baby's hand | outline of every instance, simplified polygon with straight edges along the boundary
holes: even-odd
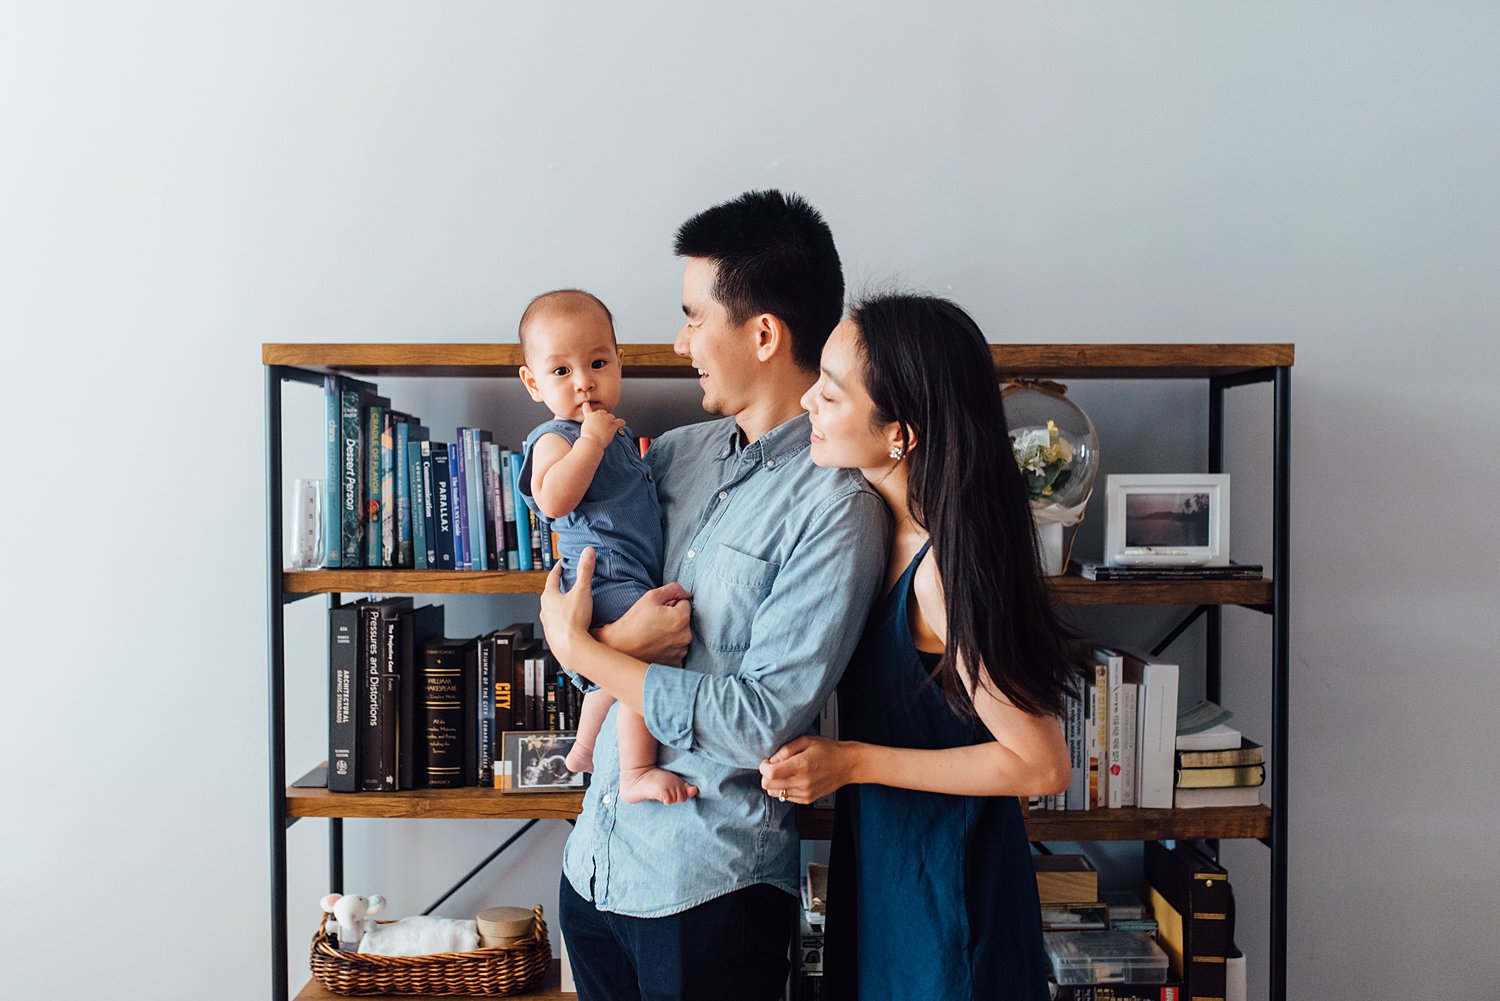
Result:
[[[625,421],[616,417],[609,411],[586,402],[583,405],[585,415],[582,422],[581,437],[588,438],[596,443],[603,449],[607,449],[611,441],[619,430],[625,426]]]

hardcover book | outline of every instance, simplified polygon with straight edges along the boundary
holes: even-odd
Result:
[[[327,788],[333,792],[354,792],[359,790],[359,731],[357,723],[364,716],[365,690],[361,683],[361,660],[360,603],[336,606],[329,610],[329,739]]]
[[[413,601],[410,597],[389,597],[361,605],[361,619],[364,647],[362,652],[365,664],[363,680],[367,702],[360,723],[360,788],[365,791],[395,791],[396,784],[399,684],[395,669],[397,641],[397,622],[399,615],[412,609]]]
[[[1188,999],[1224,998],[1225,960],[1233,940],[1231,892],[1227,874],[1223,868],[1185,843],[1170,849],[1158,841],[1144,844],[1144,870],[1149,887],[1153,914],[1159,924],[1159,937],[1173,963],[1173,970],[1184,979]]]
[[[427,605],[401,614],[398,621],[398,644],[396,665],[399,693],[397,712],[397,789],[418,789],[419,753],[419,738],[418,651],[428,643],[443,638],[445,613],[442,605]]]
[[[454,530],[450,467],[450,446],[434,442],[431,446],[431,484],[433,491],[434,530],[434,565],[436,569],[451,570],[456,569]]]
[[[1265,763],[1262,745],[1242,736],[1240,746],[1235,749],[1194,751],[1182,750],[1177,751],[1177,767],[1186,768],[1247,766]]]
[[[435,639],[419,647],[418,692],[420,712],[417,718],[421,737],[418,749],[417,785],[421,788],[454,788],[462,786],[465,773],[463,757],[463,719],[466,709],[463,684],[465,650],[470,641]]]
[[[504,538],[506,554],[506,567],[513,570],[520,569],[517,542],[516,504],[517,500],[514,469],[511,449],[505,448],[500,450],[500,462],[499,469],[501,498],[504,514]]]

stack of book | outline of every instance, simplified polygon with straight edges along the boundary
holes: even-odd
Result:
[[[501,759],[501,737],[506,731],[570,731],[576,727],[582,696],[534,634],[532,624],[520,623],[469,639],[445,639],[443,606],[415,607],[410,597],[390,597],[337,606],[329,610],[329,670],[330,704],[327,789],[337,792],[384,792],[409,789],[495,786],[495,762]]]
[[[1133,908],[1119,903],[1119,894],[1106,894],[1113,902],[1102,900],[1095,869],[1084,855],[1032,855],[1042,913],[1045,946],[1050,960],[1054,998],[1063,1001],[1182,1001],[1182,982],[1170,976],[1168,956],[1154,939],[1155,921],[1146,917],[1144,905],[1136,898]]]
[[[1173,974],[1183,981],[1185,1001],[1244,1001],[1243,957],[1233,945],[1234,899],[1226,871],[1205,854],[1182,842],[1170,848],[1159,841],[1145,844],[1144,867],[1152,910],[1158,924],[1157,940],[1168,955]]]
[[[1173,801],[1177,808],[1253,806],[1260,804],[1260,787],[1264,784],[1266,772],[1263,748],[1226,722],[1233,715],[1210,701],[1184,710],[1179,714]]]
[[[1070,571],[1086,579],[1102,581],[1158,581],[1263,580],[1263,565],[1231,563],[1225,566],[1180,566],[1146,565],[1123,566],[1106,563],[1082,562],[1074,560],[1070,562]]]
[[[1097,648],[1077,694],[1069,698],[1064,724],[1072,768],[1070,786],[1065,793],[1033,800],[1032,809],[1081,810],[1129,807],[1168,809],[1172,804],[1179,666],[1120,649]]]
[[[520,450],[498,445],[489,430],[457,427],[453,443],[437,442],[416,417],[393,409],[374,384],[340,376],[325,378],[325,470],[328,499],[324,514],[323,566],[331,568],[357,567],[462,570],[549,569],[555,557],[555,541],[548,525],[527,508],[516,486],[523,458]]]

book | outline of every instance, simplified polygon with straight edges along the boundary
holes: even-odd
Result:
[[[1179,981],[1161,984],[1140,984],[1114,983],[1091,985],[1076,985],[1060,986],[1051,1001],[1186,1001],[1182,986]]]
[[[469,537],[469,518],[463,446],[462,440],[449,444],[449,472],[451,483],[450,492],[452,512],[455,569],[470,571],[473,567]]]
[[[364,714],[362,710],[365,700],[364,689],[360,682],[361,656],[360,603],[335,606],[329,609],[329,739],[327,788],[333,792],[354,792],[359,790],[358,765],[359,735],[357,722]]]
[[[363,410],[363,428],[362,447],[364,451],[363,501],[365,508],[363,531],[365,544],[363,566],[381,567],[381,546],[382,538],[380,505],[381,493],[382,459],[381,441],[385,409],[389,404],[388,400],[378,397],[370,400]]]
[[[436,569],[451,570],[456,568],[451,482],[449,446],[442,443],[432,443],[430,450],[434,519],[433,565]]]
[[[1069,693],[1066,702],[1065,733],[1070,759],[1070,783],[1066,794],[1065,809],[1080,811],[1089,809],[1088,785],[1089,781],[1089,771],[1084,731],[1085,717],[1082,679],[1080,678]]]
[[[413,455],[417,452],[421,441],[429,435],[428,429],[413,420],[400,422],[396,428],[396,565],[405,568],[415,568],[415,543],[417,527],[414,515],[419,487],[414,471]]]
[[[398,619],[396,666],[399,693],[397,711],[396,788],[406,790],[418,788],[419,724],[417,681],[417,651],[424,645],[444,635],[444,608],[440,605],[426,605],[401,614]]]
[[[1182,750],[1176,752],[1177,768],[1225,767],[1264,764],[1263,748],[1260,744],[1242,736],[1240,746],[1234,749],[1194,751]]]
[[[458,428],[460,477],[464,492],[461,507],[463,514],[466,551],[464,569],[488,570],[484,509],[483,470],[478,451],[477,428]]]
[[[1178,665],[1158,662],[1130,651],[1122,651],[1123,660],[1122,675],[1125,681],[1137,686],[1135,734],[1136,805],[1148,809],[1170,809],[1173,803],[1174,763],[1177,735],[1176,722],[1180,672]]]
[[[1115,650],[1097,647],[1094,652],[1096,663],[1096,686],[1103,685],[1099,700],[1103,708],[1100,723],[1101,762],[1100,767],[1100,805],[1112,809],[1122,807],[1123,783],[1121,779],[1122,766],[1121,697],[1120,689],[1123,669],[1123,657]]]
[[[437,531],[434,494],[433,463],[432,442],[423,440],[419,445],[422,504],[422,520],[426,549],[425,566],[429,569],[439,569],[439,561],[437,545]]]
[[[486,485],[487,493],[486,508],[492,531],[491,536],[493,553],[492,566],[497,569],[509,569],[505,541],[505,524],[502,488],[505,482],[501,473],[501,449],[492,441],[486,441]]]
[[[1263,784],[1265,779],[1265,766],[1257,765],[1217,767],[1177,768],[1176,781],[1177,788],[1184,789],[1235,787],[1257,787]]]
[[[1174,790],[1173,806],[1180,809],[1211,807],[1240,807],[1261,805],[1260,786],[1231,786],[1227,787],[1187,789],[1178,788]]]
[[[323,540],[322,565],[328,568],[339,568],[342,562],[341,511],[337,500],[341,495],[339,487],[341,475],[341,390],[339,376],[329,375],[324,377],[325,433],[325,498],[323,516]]]
[[[1118,566],[1113,564],[1084,562],[1073,560],[1070,564],[1070,571],[1088,580],[1109,581],[1236,580],[1261,580],[1264,576],[1263,565],[1231,563],[1227,566],[1190,566],[1176,567],[1156,565]]]
[[[493,787],[494,728],[496,721],[496,692],[494,682],[496,667],[494,633],[480,636],[477,642],[477,666],[475,682],[476,711],[475,782],[480,787]]]
[[[1159,925],[1158,937],[1172,962],[1172,971],[1183,978],[1188,999],[1224,998],[1225,959],[1232,945],[1232,898],[1226,870],[1198,851],[1184,843],[1170,849],[1160,842],[1145,842],[1143,861],[1153,913]]]
[[[416,569],[429,569],[427,542],[427,513],[431,510],[424,498],[425,478],[423,474],[422,441],[414,440],[408,443],[406,458],[406,481],[409,485],[408,516],[410,531],[410,549],[411,565]]]
[[[1184,733],[1179,729],[1175,744],[1178,751],[1226,751],[1236,749],[1242,745],[1244,738],[1240,731],[1225,724],[1221,724],[1193,733]]]
[[[520,481],[524,459],[524,454],[512,454],[512,485],[516,518],[517,550],[518,559],[513,568],[525,571],[534,570],[529,526],[530,524],[529,511],[520,488]]]
[[[519,569],[517,542],[516,507],[518,496],[515,485],[515,473],[512,460],[513,452],[507,448],[501,448],[500,453],[500,463],[498,471],[504,516],[504,537],[506,553],[506,565],[508,569]]]
[[[361,567],[365,563],[364,530],[367,513],[364,491],[364,478],[367,466],[362,445],[364,408],[376,395],[373,385],[350,380],[341,385],[340,471],[336,492],[330,483],[328,494],[330,504],[338,509],[340,516],[339,538],[342,551],[340,565],[344,567]]]
[[[476,487],[479,494],[479,506],[483,513],[484,545],[486,568],[492,570],[502,568],[499,559],[504,547],[497,547],[496,524],[496,501],[498,497],[498,483],[491,453],[493,443],[491,431],[475,430],[473,434],[476,457],[476,465],[482,472]]]
[[[418,788],[453,788],[462,786],[464,778],[462,724],[466,703],[463,686],[463,665],[466,640],[434,639],[418,648],[417,692],[420,706],[416,717],[419,733],[417,784]]]
[[[1216,703],[1205,699],[1193,705],[1179,710],[1177,727],[1179,735],[1196,734],[1228,723],[1234,714]]]
[[[397,688],[394,666],[396,617],[413,606],[410,597],[389,597],[363,603],[360,607],[361,658],[362,662],[359,678],[364,700],[358,720],[359,737],[358,766],[359,788],[364,791],[391,791],[395,789]]]

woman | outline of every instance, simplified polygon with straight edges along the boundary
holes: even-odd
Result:
[[[773,795],[803,804],[838,790],[828,898],[824,991],[833,998],[1046,999],[1047,974],[1035,880],[1017,796],[1054,794],[1068,786],[1069,758],[1058,718],[1076,661],[1044,592],[1024,484],[1013,460],[989,349],[974,321],[952,302],[931,297],[881,296],[865,301],[835,330],[823,352],[820,377],[801,402],[810,413],[812,460],[820,466],[857,468],[888,504],[896,524],[884,598],[876,605],[839,689],[840,742],[809,736],[789,742],[762,765],[763,787]]]

